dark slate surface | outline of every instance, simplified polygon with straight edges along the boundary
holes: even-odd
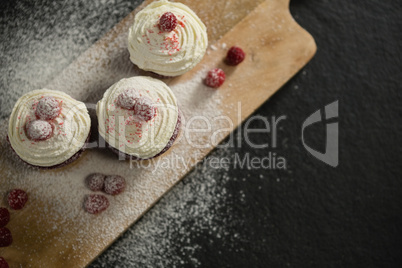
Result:
[[[194,222],[188,220],[180,225],[181,231],[165,229],[154,242],[169,240],[172,246],[167,254],[150,249],[142,251],[141,259],[136,257],[138,244],[147,249],[153,247],[138,239],[136,233],[142,227],[152,229],[161,221],[154,217],[169,207],[169,202],[180,200],[184,188],[203,185],[203,171],[192,172],[170,195],[159,203],[142,219],[93,263],[91,267],[171,266],[232,267],[351,267],[400,267],[402,263],[402,219],[401,116],[401,76],[402,45],[401,24],[402,1],[291,0],[291,11],[297,21],[313,35],[318,47],[317,54],[309,64],[255,113],[264,116],[287,116],[278,133],[278,147],[274,149],[252,149],[243,140],[233,148],[218,149],[211,155],[217,157],[229,157],[232,161],[237,153],[243,157],[247,152],[253,157],[265,157],[270,150],[287,159],[287,170],[232,168],[207,172],[217,181],[214,190],[227,192],[223,205],[212,213],[221,215],[215,224],[225,226],[226,233],[224,237],[193,229]],[[9,67],[10,55],[29,64],[29,55],[22,47],[28,44],[44,52],[46,61],[51,61],[58,49],[63,48],[64,58],[55,65],[55,71],[42,79],[49,80],[134,8],[138,3],[122,0],[111,2],[100,2],[95,5],[85,1],[75,1],[71,4],[63,1],[17,1],[1,3],[1,37],[2,59],[1,88],[3,95],[1,102],[3,118],[14,102],[4,98],[4,91],[21,83],[30,84]],[[335,100],[339,100],[339,167],[333,168],[312,157],[301,144],[301,125],[310,114]],[[325,123],[313,125],[306,133],[306,142],[312,147],[323,150],[325,141]],[[75,45],[66,49],[64,44],[44,48],[34,43],[55,32],[74,40]],[[192,204],[203,202],[202,196],[193,196],[179,212],[184,216],[189,214]],[[253,142],[267,141],[266,134],[252,134]],[[24,38],[12,32],[28,28]],[[256,121],[250,125],[262,127],[261,122]],[[186,247],[194,248],[190,255]]]

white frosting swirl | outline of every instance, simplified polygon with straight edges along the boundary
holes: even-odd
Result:
[[[136,15],[134,23],[129,29],[128,40],[128,47],[131,61],[143,70],[150,71],[166,76],[178,76],[190,70],[201,61],[206,51],[208,44],[208,39],[205,25],[191,9],[183,4],[179,3],[172,3],[165,0],[161,0],[150,4]],[[159,19],[165,12],[172,12],[177,18],[178,22],[175,30],[168,32],[163,32],[159,30]]]
[[[178,118],[178,110],[176,97],[167,85],[161,81],[150,77],[140,76],[121,80],[110,87],[104,94],[103,98],[97,104],[97,113],[99,125],[98,129],[100,134],[108,144],[122,152],[142,159],[149,159],[161,152],[168,143],[174,132]],[[134,111],[123,108],[117,104],[118,96],[127,89],[134,89],[138,92],[139,96],[144,96],[150,99],[154,104],[156,108],[156,116],[151,120],[147,122],[141,121],[134,115]]]
[[[70,158],[84,146],[90,131],[91,121],[85,104],[60,91],[44,89],[34,90],[24,95],[18,100],[13,109],[9,119],[8,137],[12,147],[21,159],[32,165],[43,167],[49,167],[63,163]],[[41,141],[32,141],[27,137],[25,129],[27,123],[36,119],[35,108],[39,101],[44,96],[51,96],[61,103],[61,112],[59,116],[48,122],[52,125],[53,133],[49,139]]]

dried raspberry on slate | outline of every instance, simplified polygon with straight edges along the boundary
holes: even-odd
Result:
[[[19,210],[23,208],[25,205],[28,199],[28,196],[26,192],[20,189],[15,189],[11,191],[10,191],[8,195],[8,203],[11,208],[15,210]]]
[[[156,116],[156,108],[153,103],[150,99],[145,97],[140,97],[135,104],[134,109],[134,114],[139,120],[147,122],[148,121],[152,119]]]
[[[10,219],[10,214],[8,210],[8,209],[1,207],[0,210],[0,227],[2,227],[6,226]]]
[[[44,120],[52,120],[58,116],[60,115],[61,109],[60,103],[53,97],[49,96],[45,96],[39,100],[35,113],[38,118]]]
[[[174,30],[176,28],[177,24],[177,20],[176,16],[173,13],[169,12],[165,12],[161,17],[159,21],[159,27],[161,31],[166,32],[170,32]]]
[[[102,212],[108,208],[109,206],[109,202],[106,196],[97,194],[92,194],[86,196],[84,203],[85,210],[89,213],[93,214],[97,214]]]
[[[100,191],[103,189],[104,185],[105,175],[100,173],[92,173],[94,174],[90,174],[86,179],[86,184],[89,189],[93,191]]]
[[[0,258],[0,268],[9,268],[9,266],[5,259],[1,257]]]
[[[224,72],[222,69],[216,68],[209,71],[205,80],[205,84],[210,87],[217,88],[221,86],[224,82],[226,77]]]
[[[225,62],[229,65],[233,65],[233,66],[237,65],[243,61],[245,57],[245,52],[239,47],[234,46],[230,48],[227,54]]]
[[[125,109],[132,110],[137,100],[140,96],[138,92],[134,89],[127,89],[120,94],[119,95],[117,100],[117,104],[121,107]]]
[[[116,175],[109,175],[111,176],[106,176],[105,181],[104,188],[104,192],[111,195],[115,195],[119,194],[123,192],[126,186],[126,183],[124,178],[120,176]]]
[[[5,227],[1,227],[3,228],[0,228],[0,247],[6,247],[12,244],[12,240],[13,241],[11,233],[9,229]]]
[[[50,138],[52,134],[53,130],[51,125],[49,122],[41,120],[35,120],[27,123],[26,128],[27,137],[31,140],[36,141],[42,141]]]

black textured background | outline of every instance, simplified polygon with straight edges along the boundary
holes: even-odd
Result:
[[[181,226],[191,239],[184,240],[178,235],[159,234],[176,245],[168,255],[160,255],[164,258],[172,258],[172,262],[152,261],[155,256],[146,256],[143,265],[160,266],[167,263],[172,266],[240,267],[402,267],[402,210],[401,123],[402,43],[401,27],[402,1],[346,0],[291,0],[291,11],[295,19],[314,36],[318,47],[317,54],[309,64],[255,113],[264,116],[287,116],[279,133],[279,147],[273,150],[287,159],[288,171],[235,169],[214,171],[217,187],[230,193],[218,212],[229,235],[238,234],[241,239],[218,237],[207,230],[202,235],[192,236],[192,222],[188,221]],[[19,72],[10,67],[10,55],[17,61],[39,67],[47,62],[57,59],[53,73],[47,73],[41,81],[45,84],[140,3],[140,1],[98,1],[96,5],[90,1],[19,1],[1,1],[1,92],[24,82],[28,91],[34,86]],[[302,146],[300,132],[303,121],[313,112],[339,99],[339,167],[333,168],[313,158]],[[119,256],[119,244],[129,240],[134,227],[94,262],[91,267],[132,266],[135,261],[126,256]],[[74,40],[74,46],[64,49],[61,57],[57,52],[63,43],[45,48],[35,44],[55,32]],[[216,150],[211,156],[232,156],[236,153],[263,157],[268,151],[252,149],[243,142],[234,148]],[[325,125],[321,124],[307,132],[307,141],[313,147],[323,149]],[[202,183],[200,172],[195,171],[183,180],[182,185]],[[1,98],[1,110],[3,119],[16,100]],[[176,262],[175,256],[183,255],[183,247],[190,247],[195,243],[202,246],[195,249],[190,258],[183,256]],[[31,63],[29,55],[43,54],[42,61]],[[268,138],[263,134],[254,134],[253,141],[264,141]],[[164,209],[163,198],[149,213]],[[149,225],[156,223],[145,216],[138,224]],[[219,180],[224,172],[230,178],[224,183]],[[19,52],[29,44],[30,54]],[[14,32],[26,31],[24,40]],[[185,214],[192,208],[186,206],[181,213]],[[194,202],[203,202],[195,197]]]

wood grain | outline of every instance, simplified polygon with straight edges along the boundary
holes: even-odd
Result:
[[[86,266],[142,215],[179,181],[203,158],[212,150],[214,146],[194,150],[184,138],[161,158],[168,158],[174,155],[185,156],[190,164],[183,168],[154,174],[146,170],[131,169],[128,162],[116,160],[113,155],[96,149],[88,150],[80,160],[67,167],[53,171],[33,171],[19,168],[20,162],[4,153],[0,168],[2,193],[19,185],[37,185],[29,190],[30,200],[25,209],[17,212],[12,211],[12,219],[8,226],[15,238],[12,246],[0,249],[0,255],[7,259],[12,267],[81,267]],[[200,64],[189,72],[179,77],[163,80],[171,86],[189,82],[203,69],[219,67],[225,70],[227,77],[225,84],[213,96],[221,99],[222,114],[234,122],[220,135],[216,137],[214,145],[223,140],[227,135],[271,96],[312,58],[316,50],[314,39],[294,21],[289,12],[289,1],[277,0],[261,1],[236,0],[222,1],[213,0],[197,1],[181,1],[193,9],[207,25],[209,40],[217,49],[210,49]],[[129,64],[126,50],[119,50],[121,40],[125,40],[127,28],[132,22],[136,12],[152,1],[147,1],[135,11],[129,15],[50,83],[49,87],[66,91],[77,99],[94,102],[100,98],[104,90],[112,83],[134,72],[135,67]],[[111,166],[123,175],[135,177],[122,200],[117,199],[112,201],[112,206],[118,204],[122,207],[104,213],[97,217],[90,217],[81,210],[72,210],[72,215],[64,217],[58,216],[51,209],[58,204],[51,193],[45,195],[42,188],[54,187],[53,182],[43,178],[43,184],[31,184],[28,178],[32,173],[36,176],[50,177],[67,176],[69,180],[65,187],[73,191],[82,188],[80,175],[87,172],[109,168]],[[247,53],[246,61],[236,67],[226,66],[222,61],[227,50],[221,49],[224,44],[241,46]],[[193,138],[200,140],[207,140],[211,138],[209,133],[196,133]],[[76,206],[75,201],[59,195],[60,203]],[[8,146],[2,138],[1,151],[9,152]],[[68,92],[67,87],[77,87],[83,90]],[[112,222],[119,228],[111,229],[104,226]],[[77,80],[71,83],[71,77]],[[82,228],[84,232],[76,232]],[[122,67],[120,61],[125,61]],[[43,213],[44,207],[48,213]],[[5,205],[4,199],[0,204]]]

